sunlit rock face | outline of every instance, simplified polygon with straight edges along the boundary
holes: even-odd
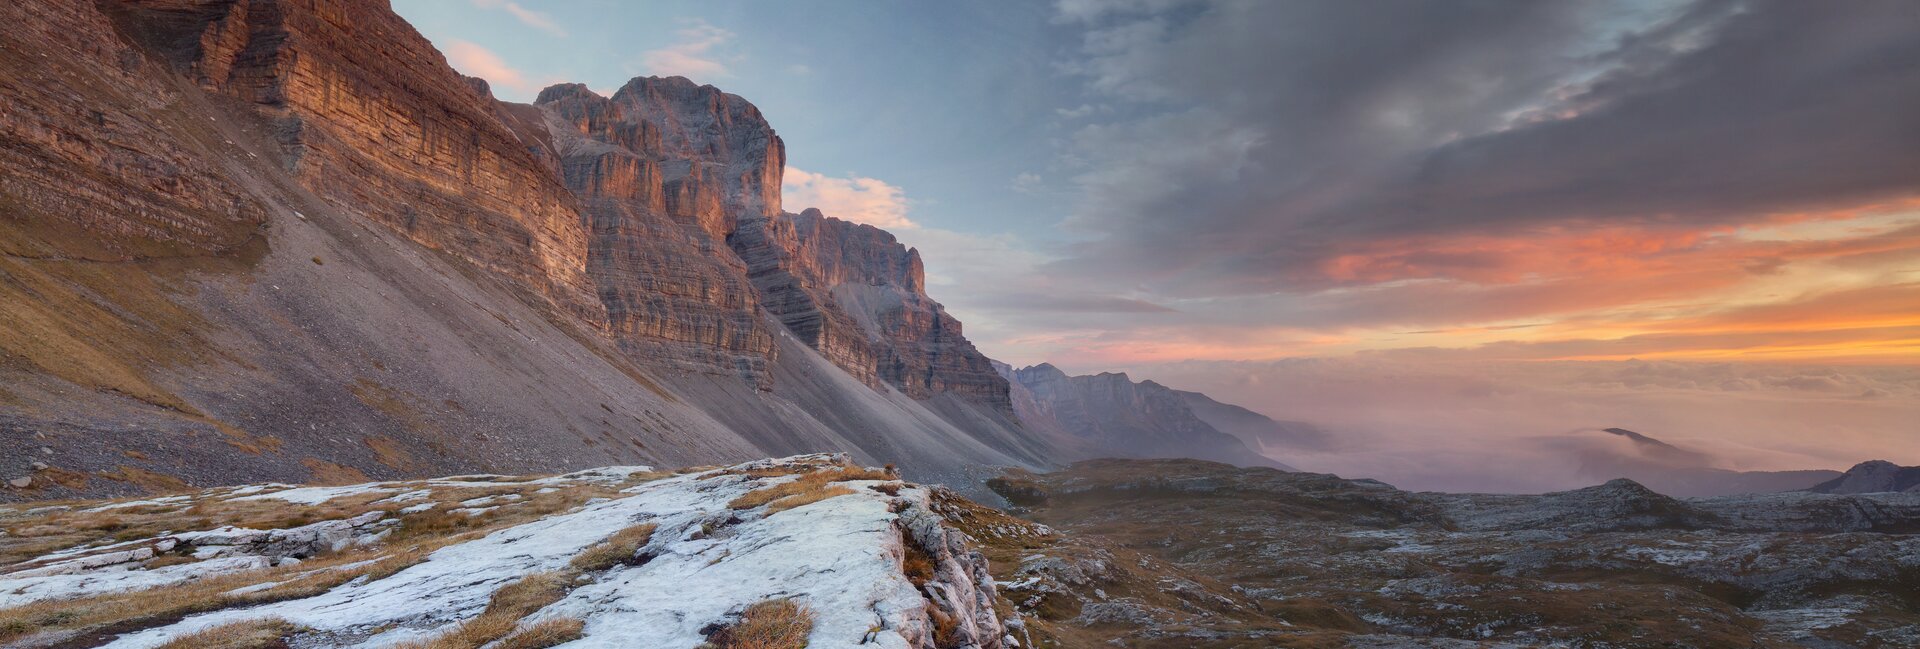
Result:
[[[113,7],[123,30],[200,86],[255,106],[264,119],[256,125],[281,146],[285,165],[305,188],[334,206],[395,228],[422,245],[451,254],[533,287],[564,308],[597,319],[600,308],[592,296],[585,264],[587,234],[575,198],[496,114],[494,99],[450,69],[432,45],[380,2],[364,0],[301,4],[270,1],[134,0]]]
[[[742,215],[762,216],[770,201],[776,205],[785,148],[755,107],[739,97],[678,78],[636,78],[607,99],[578,84],[557,85],[544,90],[537,99],[566,185],[580,196],[591,235],[587,263],[617,341],[632,355],[681,369],[740,375],[763,385],[774,353],[771,332],[757,315],[758,303],[742,265],[726,246],[725,237]]]
[[[863,382],[890,385],[919,400],[945,391],[972,398],[1011,414],[1007,383],[963,335],[960,323],[925,293],[924,267],[917,250],[904,246],[883,229],[828,217],[815,208],[787,214],[743,222],[731,242],[747,265],[764,306],[799,338]]]
[[[149,109],[178,101],[183,94],[150,74],[149,63],[136,48],[114,37],[113,23],[87,3],[10,4],[0,11],[0,39],[8,44],[0,60],[0,148],[0,206],[8,217],[0,220],[0,251],[20,257],[121,261],[162,257],[219,255],[232,252],[255,240],[267,216],[264,206],[246,192],[233,172],[207,159],[221,144],[182,136],[188,115]],[[133,111],[152,113],[134,119]]]

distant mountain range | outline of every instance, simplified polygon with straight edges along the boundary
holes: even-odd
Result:
[[[1737,471],[1711,467],[1712,458],[1708,454],[1678,446],[1635,431],[1615,427],[1596,431],[1630,440],[1629,450],[1624,452],[1600,448],[1584,449],[1579,452],[1579,476],[1597,483],[1618,478],[1629,478],[1665,495],[1680,497],[1703,497],[1802,490],[1842,477],[1841,472],[1829,470]]]
[[[995,366],[1010,383],[1014,411],[1023,425],[1055,447],[1065,449],[1070,459],[1087,459],[1099,457],[1152,458],[1190,457],[1247,466],[1293,469],[1258,452],[1263,446],[1260,423],[1245,416],[1265,418],[1249,411],[1210,400],[1203,395],[1175,391],[1152,381],[1133,382],[1124,372],[1071,376],[1047,363],[1016,369],[1003,363]],[[1191,406],[1189,394],[1214,406],[1207,411],[1212,415],[1223,409],[1236,409],[1244,416],[1220,418],[1227,426],[1216,426]]]

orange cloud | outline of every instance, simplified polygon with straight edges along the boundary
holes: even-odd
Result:
[[[538,90],[538,85],[517,69],[509,65],[497,54],[477,44],[461,40],[449,40],[444,48],[449,64],[462,73],[487,80],[490,84],[529,94]]]
[[[1375,350],[1426,348],[1452,350],[1475,358],[1514,360],[1698,359],[1707,360],[1816,360],[1863,363],[1920,362],[1920,211],[1849,210],[1765,220],[1752,225],[1703,228],[1608,227],[1579,229],[1571,224],[1506,236],[1415,237],[1353,244],[1311,270],[1325,289],[1214,301],[1195,308],[1172,304],[1181,313],[1127,327],[1093,327],[1083,334],[1047,340],[986,341],[990,349],[1041,350],[1049,359],[1086,367],[1163,362],[1182,359],[1231,360],[1318,356]]]

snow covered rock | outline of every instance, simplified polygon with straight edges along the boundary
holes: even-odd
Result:
[[[114,562],[119,579],[102,569],[76,569],[95,585],[32,589],[38,607],[69,597],[94,597],[178,584],[182,575],[219,567],[230,581],[259,573],[258,583],[218,582],[224,602],[244,602],[150,626],[134,624],[102,646],[124,649],[156,647],[197,632],[230,624],[283,620],[296,630],[289,646],[382,648],[429,639],[481,617],[503,615],[494,595],[506,588],[537,582],[549,583],[549,597],[507,618],[517,630],[548,622],[579,628],[567,648],[649,647],[694,649],[735,624],[757,603],[789,601],[808,617],[807,646],[903,649],[1007,649],[1010,634],[994,608],[999,598],[985,558],[935,510],[933,490],[901,482],[887,471],[856,467],[845,455],[822,454],[754,462],[716,470],[673,474],[607,469],[540,481],[444,480],[355,486],[379,510],[275,531],[233,527],[179,533],[122,546],[101,546],[61,562]],[[260,595],[325,569],[348,571],[393,558],[392,553],[420,552],[406,563],[286,597]],[[403,513],[421,503],[457,504],[488,497],[499,511],[449,522],[448,507]],[[141,569],[137,563],[157,552],[208,554],[198,563]],[[18,646],[54,645],[71,632],[54,628]],[[341,565],[321,564],[348,548],[369,560]],[[314,487],[244,495],[299,492],[290,504],[319,497]],[[472,495],[481,489],[523,489],[534,496]],[[0,593],[24,583],[17,574],[0,574]],[[538,509],[569,493],[578,496],[565,507]],[[431,536],[435,524],[455,526],[444,536]],[[432,493],[390,501],[423,486]]]

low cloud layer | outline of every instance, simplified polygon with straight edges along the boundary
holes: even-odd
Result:
[[[1129,367],[1130,374],[1182,389],[1194,389],[1276,418],[1307,421],[1325,429],[1340,443],[1329,452],[1296,452],[1279,458],[1302,469],[1381,479],[1405,488],[1462,491],[1540,492],[1590,485],[1606,478],[1589,474],[1595,458],[1638,458],[1674,466],[1702,465],[1729,470],[1845,469],[1860,461],[1880,458],[1914,466],[1920,459],[1920,369],[1912,368],[1673,362],[1458,362],[1387,352],[1340,359],[1301,359],[1271,362],[1185,362]],[[1597,431],[1608,426],[1629,429],[1680,447],[1682,453],[1650,454],[1625,438]]]

